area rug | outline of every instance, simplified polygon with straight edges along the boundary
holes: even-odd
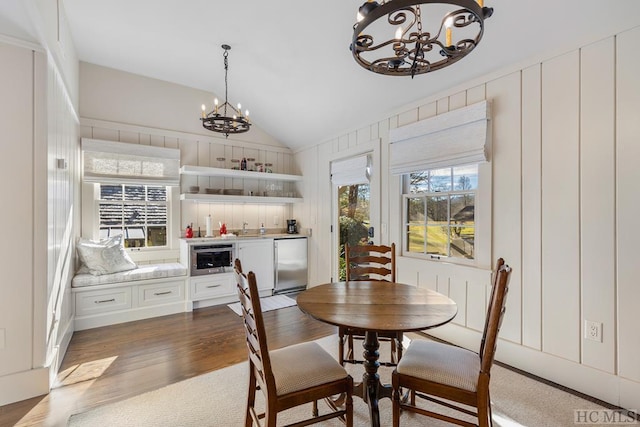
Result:
[[[297,301],[285,295],[273,295],[275,296],[265,297],[260,299],[262,311],[265,312],[287,307],[293,306],[297,305]],[[240,302],[238,302],[226,305],[238,315],[242,316]]]
[[[83,413],[73,415],[67,424],[71,427],[119,426],[117,427],[240,427],[244,425],[244,415],[248,378],[247,362],[208,373],[121,401],[101,406]],[[496,365],[492,370],[492,394],[494,427],[518,427],[527,426],[564,427],[574,425],[574,410],[601,410],[605,408],[594,403]],[[285,425],[309,416],[311,409],[310,404],[279,413],[277,425]],[[449,426],[445,423],[403,412],[401,422],[402,427],[431,426]],[[370,425],[367,405],[359,398],[354,397],[354,427],[364,427]],[[391,400],[383,399],[380,403],[381,425],[386,427],[391,426]],[[335,335],[316,341],[331,354],[336,354],[338,339]],[[348,365],[351,374],[357,382],[361,377],[363,370],[362,365]],[[379,372],[384,383],[390,382],[391,368],[382,367]],[[320,424],[324,426],[344,426],[339,421],[331,420]],[[380,348],[380,355],[388,355],[388,349]],[[329,410],[323,402],[320,406],[321,412]]]

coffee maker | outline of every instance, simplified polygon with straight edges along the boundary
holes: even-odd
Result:
[[[287,222],[287,233],[290,234],[296,234],[298,233],[297,224],[295,219],[288,219]]]

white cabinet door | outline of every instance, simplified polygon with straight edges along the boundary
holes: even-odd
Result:
[[[260,290],[264,290],[273,289],[274,285],[274,251],[272,239],[265,239],[264,241],[238,242],[238,255],[242,265],[243,272],[247,273],[252,270],[256,276],[257,285]]]

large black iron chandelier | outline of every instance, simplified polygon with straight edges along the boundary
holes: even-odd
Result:
[[[230,134],[235,134],[247,132],[250,128],[251,124],[249,120],[249,111],[245,110],[244,116],[242,112],[241,104],[237,104],[237,108],[228,103],[228,51],[232,48],[228,45],[224,44],[221,46],[224,51],[223,56],[224,60],[225,78],[225,102],[220,106],[217,98],[214,99],[214,109],[210,112],[206,114],[206,106],[202,104],[202,119],[203,127],[211,131],[225,134],[225,138]]]
[[[361,66],[373,72],[385,75],[404,76],[428,73],[455,63],[471,52],[481,40],[484,30],[484,20],[492,15],[494,9],[483,6],[483,0],[381,0],[381,4],[374,0],[368,0],[359,9],[350,48],[355,59]],[[429,24],[438,31],[432,32],[423,28],[423,24]]]

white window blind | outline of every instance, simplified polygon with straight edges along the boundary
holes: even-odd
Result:
[[[83,178],[85,182],[94,183],[142,184],[153,185],[166,185],[175,186],[179,185],[180,151],[176,149],[89,139],[83,138],[82,142],[83,158]]]
[[[390,173],[398,175],[418,171],[483,162],[489,160],[489,151],[491,143],[490,106],[488,101],[481,102],[405,126],[390,130]]]
[[[331,180],[333,184],[340,186],[369,183],[370,179],[371,164],[370,155],[362,155],[361,156],[331,162]]]

